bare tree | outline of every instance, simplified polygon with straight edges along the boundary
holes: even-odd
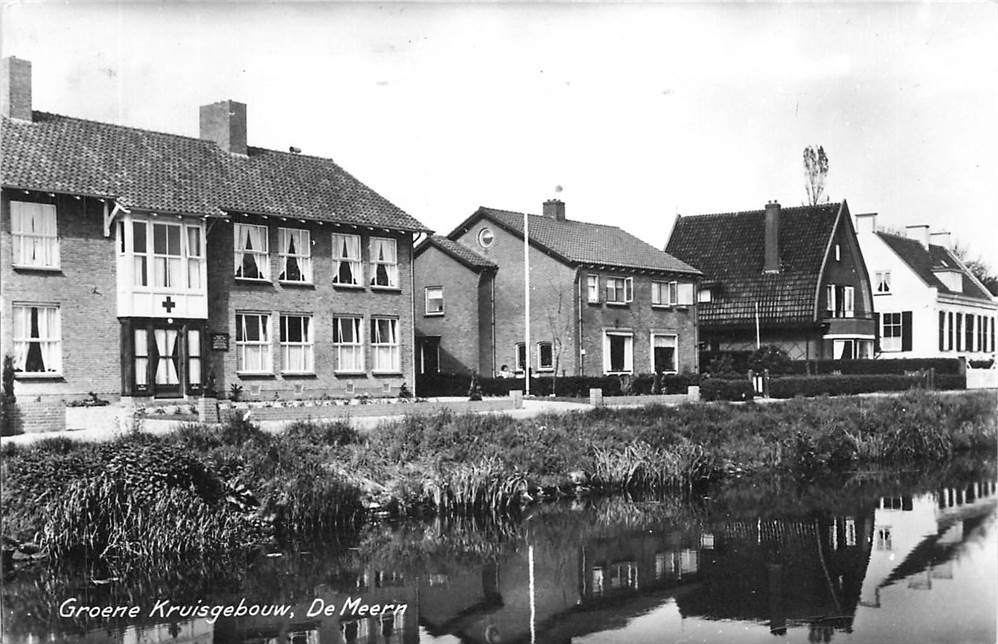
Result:
[[[805,147],[803,154],[803,161],[806,181],[805,188],[809,205],[816,205],[828,202],[829,198],[825,193],[825,182],[828,174],[829,166],[828,159],[822,146],[812,146]]]
[[[988,264],[981,258],[971,259],[969,248],[958,242],[952,246],[951,251],[978,280],[985,286],[992,295],[998,295],[998,278]]]
[[[567,309],[569,304],[572,300],[566,293],[566,285],[559,285],[550,278],[547,287],[547,296],[544,311],[550,337],[552,357],[552,393],[556,394],[557,380],[561,364],[561,358],[566,345],[571,345],[570,339],[573,330],[572,325],[572,317]],[[567,287],[570,294],[572,287]]]

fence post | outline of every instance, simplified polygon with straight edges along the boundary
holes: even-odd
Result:
[[[770,374],[768,368],[764,369],[763,382],[763,396],[769,399],[770,383]]]
[[[513,402],[514,409],[523,409],[523,390],[510,390],[509,394]]]
[[[601,388],[589,388],[589,401],[590,405],[595,406],[603,406],[603,393]]]
[[[699,402],[701,398],[700,397],[700,389],[699,385],[692,385],[687,387],[687,402]]]

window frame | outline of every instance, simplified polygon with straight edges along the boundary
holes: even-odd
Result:
[[[273,335],[272,331],[273,321],[273,316],[270,312],[262,311],[236,311],[235,316],[235,322],[234,345],[236,349],[236,373],[242,375],[273,375]],[[240,332],[245,326],[245,318],[240,325],[240,318],[253,317],[258,318],[258,331],[260,331],[260,340],[252,341],[246,339],[246,334]],[[249,348],[259,348],[262,359],[260,370],[246,369],[246,359],[244,353]],[[243,340],[239,340],[239,335],[243,335]]]
[[[426,286],[424,289],[424,317],[439,317],[445,315],[445,311],[444,286]],[[440,295],[439,298],[440,303],[439,310],[430,311],[430,305],[431,299],[430,294],[432,290],[439,290]]]
[[[281,373],[291,375],[315,375],[315,334],[314,317],[311,313],[281,312],[278,316],[279,325],[277,342],[280,351],[281,365]],[[291,349],[301,349],[305,360],[305,369],[288,369]],[[298,341],[285,340],[284,337],[289,337],[288,331],[290,330],[289,321],[293,319],[299,319],[300,331],[302,340]]]
[[[11,199],[9,203],[10,218],[11,252],[11,266],[16,269],[47,271],[61,271],[61,246],[58,234],[58,209],[56,204],[30,201],[23,201]],[[15,230],[15,220],[19,227],[24,225],[24,217],[33,218],[21,209],[27,206],[37,209],[46,216],[51,215],[51,233],[27,232],[21,229]],[[52,244],[47,250],[50,263],[29,263],[24,260],[24,252],[27,248],[27,242],[32,239],[41,240],[37,243],[45,245]]]
[[[271,270],[269,256],[269,227],[265,225],[242,223],[233,223],[234,255],[234,279],[255,282],[266,282],[271,281]],[[260,238],[263,242],[264,250],[242,248],[240,242],[244,238],[241,232],[245,229],[255,229],[263,232]],[[255,257],[254,263],[261,276],[249,277],[240,274],[243,268],[243,261],[247,252]],[[262,262],[263,271],[259,270]]]
[[[278,281],[283,284],[298,285],[310,285],[314,284],[313,266],[311,252],[311,234],[309,230],[304,228],[298,228],[278,227],[278,256],[279,266]],[[289,258],[293,258],[297,261],[299,273],[303,279],[296,280],[283,277],[287,272],[287,263]],[[296,243],[296,252],[292,254],[288,252],[288,243],[289,237],[301,242],[305,250],[304,254]]]
[[[678,333],[669,331],[653,331],[649,332],[650,366],[651,373],[656,373],[655,366],[655,339],[658,337],[672,338],[674,343],[673,350],[673,368],[670,370],[665,370],[660,373],[667,374],[678,374],[678,352],[679,348]]]
[[[603,375],[634,375],[634,333],[630,331],[608,330],[603,330],[603,366]],[[623,370],[613,370],[612,365],[610,337],[621,337],[625,338],[624,353],[624,361]],[[628,362],[631,369],[628,369]],[[629,345],[630,351],[627,350]]]
[[[363,241],[361,235],[334,231],[331,235],[332,249],[332,284],[338,288],[364,288],[363,259]],[[338,242],[339,240],[355,239],[356,257],[348,255],[338,256],[338,249],[343,245]],[[351,272],[352,282],[343,282],[338,280],[342,262],[348,262]],[[353,244],[347,243],[347,252]]]
[[[903,327],[903,313],[899,311],[897,312],[885,312],[880,314],[880,351],[884,353],[891,353],[903,351],[902,347]],[[888,335],[888,328],[893,333],[897,335]],[[896,339],[896,348],[894,348],[895,342]]]
[[[526,356],[525,343],[521,342],[514,343],[514,375],[518,375],[522,376],[524,374],[526,366]]]
[[[334,349],[335,359],[334,372],[338,374],[364,374],[366,370],[366,363],[364,347],[364,320],[362,315],[338,314],[332,317],[333,326],[332,345]],[[351,321],[354,342],[343,342],[342,321]],[[344,350],[350,350],[355,356],[358,364],[353,368],[344,368],[343,354]]]
[[[882,271],[875,271],[875,295],[887,295],[892,294],[892,279],[891,270],[884,270]]]
[[[608,277],[604,279],[605,285],[605,304],[613,306],[625,306],[633,302],[633,277]],[[619,290],[623,292],[623,299],[620,300],[616,299]],[[610,294],[612,288],[614,295],[614,299],[611,299]],[[623,283],[618,287],[617,283]]]
[[[372,355],[372,374],[398,374],[402,372],[401,357],[401,340],[399,334],[399,318],[388,316],[370,316],[370,343]],[[375,337],[375,331],[378,322],[389,322],[389,329],[395,328],[389,335],[394,335],[395,343],[385,342],[376,342]],[[386,368],[379,365],[378,349],[390,349],[389,355],[393,357],[392,364]]]
[[[554,344],[550,341],[540,341],[535,344],[537,363],[536,372],[551,373],[554,371]],[[543,345],[547,347],[549,352],[549,363],[545,367],[542,358],[543,355],[542,350]]]
[[[398,240],[392,237],[381,237],[371,236],[369,239],[369,257],[368,262],[370,274],[369,277],[369,285],[372,289],[391,290],[400,290],[399,279]],[[378,260],[375,255],[375,247],[377,242],[390,242],[394,250],[394,261]],[[386,276],[388,279],[389,284],[377,284],[379,266],[386,266]]]
[[[679,282],[676,280],[667,281],[653,280],[651,286],[651,301],[653,307],[664,307],[662,308],[677,306],[679,299]],[[665,301],[662,297],[663,293],[667,296]]]
[[[189,290],[186,286],[189,282],[189,276],[186,271],[188,267],[185,261],[186,226],[180,222],[160,221],[147,221],[146,238],[147,257],[151,260],[152,267],[151,274],[151,283],[147,288],[158,291],[184,291]],[[165,282],[171,282],[170,266],[173,261],[178,267],[178,277],[183,286],[171,283],[160,284],[157,279],[160,275],[158,269],[162,260],[164,269],[162,274]],[[156,235],[157,227],[165,229],[166,233],[165,241],[166,247],[165,252],[156,252]],[[178,254],[170,254],[170,232],[178,229]],[[149,272],[147,267],[147,277]]]
[[[600,282],[599,275],[590,273],[591,274],[587,274],[587,304],[601,304]]]
[[[17,301],[12,303],[11,337],[14,360],[15,378],[49,378],[62,377],[63,373],[63,346],[61,312],[61,307],[59,303],[51,302],[25,302]],[[50,335],[42,336],[31,336],[30,312],[32,308],[55,312],[50,324],[54,321],[55,333],[51,334],[52,328],[46,328]],[[45,368],[40,371],[30,371],[26,370],[28,354],[31,349],[32,339],[39,345],[39,350],[42,354],[43,366],[46,359],[45,355],[47,350],[49,359],[54,359],[55,363],[52,368]],[[18,335],[18,309],[25,310],[23,319],[28,328],[22,330],[24,334]],[[18,358],[18,345],[25,345],[23,349],[24,353],[23,360]],[[17,363],[21,363],[20,369]]]

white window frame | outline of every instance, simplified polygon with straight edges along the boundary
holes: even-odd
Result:
[[[372,361],[372,373],[386,373],[395,374],[401,372],[401,346],[399,332],[399,319],[394,317],[380,316],[371,316],[370,322]],[[388,322],[389,337],[385,338],[381,336],[379,322]],[[388,359],[386,365],[385,355]]]
[[[834,284],[826,284],[826,311],[829,318],[834,318],[836,314],[836,290]]]
[[[600,303],[600,299],[599,274],[587,274],[587,303],[592,304],[596,304]]]
[[[552,342],[548,341],[541,341],[536,343],[536,351],[537,367],[536,371],[549,373],[554,371],[554,346]],[[545,366],[542,360],[542,346],[548,346],[550,353],[550,360],[547,366]]]
[[[314,324],[313,315],[306,313],[280,313],[279,318],[279,330],[278,341],[281,352],[281,365],[282,373],[289,374],[315,374],[314,347]],[[289,335],[289,331],[293,320],[297,320],[301,337],[301,341],[291,341],[286,339]],[[303,365],[301,369],[290,369],[289,365],[292,361],[292,351],[301,351]]]
[[[634,374],[634,369],[633,355],[634,341],[633,332],[628,331],[606,330],[603,333],[603,373],[606,375],[615,375]],[[625,338],[624,352],[624,370],[612,370],[610,340],[611,337],[621,337]]]
[[[332,256],[333,260],[332,283],[340,287],[363,287],[363,265],[361,253],[362,243],[360,235],[341,233],[332,233]],[[340,281],[339,275],[341,266],[345,262],[349,265],[352,281],[348,282]],[[346,253],[341,254],[339,249],[345,247]],[[350,251],[355,251],[355,255]]]
[[[333,316],[333,344],[336,360],[335,373],[352,373],[357,374],[365,372],[365,361],[363,340],[364,328],[362,316],[344,315]],[[352,332],[353,342],[344,342],[343,323],[349,323]],[[349,360],[345,359],[348,355],[352,357]]]
[[[270,280],[269,241],[269,231],[266,225],[237,223],[233,225],[234,231],[234,274],[236,279],[261,282]],[[259,239],[262,243],[262,249],[255,248],[248,250],[242,247],[242,241],[247,238],[243,233],[254,230],[260,235]],[[260,275],[256,277],[248,277],[241,274],[244,256],[248,254],[253,256],[256,268]]]
[[[883,312],[880,317],[881,322],[880,337],[880,348],[881,352],[898,352],[902,351],[903,324],[903,316],[901,312]]]
[[[609,277],[605,279],[606,286],[605,291],[606,296],[605,300],[608,305],[622,306],[633,302],[633,277]],[[617,299],[618,295],[622,293],[624,299]],[[611,299],[611,290],[614,296]]]
[[[16,268],[51,270],[61,269],[60,246],[58,236],[58,220],[56,204],[18,201],[11,200],[10,205],[12,249],[12,265]],[[27,258],[34,251],[35,258],[33,261]]]
[[[12,306],[13,317],[12,328],[13,358],[15,373],[25,376],[58,376],[62,374],[61,307],[55,303],[15,302]],[[38,344],[42,356],[44,371],[26,371],[27,356],[32,344]],[[32,336],[30,319],[31,309],[39,309],[38,336]],[[43,325],[41,319],[44,314],[48,318]]]
[[[839,243],[836,243],[834,248],[835,254],[835,261],[841,261],[841,247]]]
[[[152,277],[150,288],[160,291],[185,291],[188,278],[184,276],[186,266],[184,248],[187,232],[182,224],[165,221],[147,221],[146,235],[147,250],[152,268]],[[165,252],[156,252],[156,233],[158,227],[166,231],[166,247]],[[177,230],[178,240],[177,254],[170,253],[169,242],[169,235],[172,230]],[[175,266],[176,281],[171,272],[171,266]],[[163,269],[161,274],[159,268],[162,264]],[[163,283],[158,279],[163,276]]]
[[[428,286],[424,288],[424,315],[428,317],[437,316],[443,316],[445,313],[444,288],[443,286]],[[439,310],[431,310],[431,301],[439,299]],[[431,293],[438,290],[439,294],[439,298],[431,298]]]
[[[650,331],[649,345],[650,353],[649,360],[650,372],[655,374],[655,340],[657,337],[672,338],[674,343],[673,366],[671,370],[666,370],[661,373],[673,374],[678,373],[678,348],[679,350],[678,334],[673,332],[666,332]]]
[[[273,374],[271,320],[272,316],[269,312],[247,311],[240,311],[235,314],[236,333],[234,334],[236,347],[237,373],[244,374]],[[247,334],[241,330],[248,327],[245,326],[248,317],[257,318],[257,327],[260,339],[251,341],[246,339]],[[257,351],[260,358],[258,368],[254,369],[247,368],[246,352],[250,350]],[[244,336],[242,340],[238,339],[240,335]]]
[[[844,302],[843,309],[843,316],[846,318],[855,318],[855,287],[847,285],[843,287],[843,298]]]
[[[670,307],[678,304],[679,297],[678,294],[678,281],[656,281],[652,281],[651,290],[651,296],[652,306]]]
[[[378,289],[399,289],[398,268],[398,244],[396,239],[387,237],[375,237],[371,236],[369,244],[369,265],[370,275],[369,280],[371,288]],[[392,249],[392,258],[384,260],[377,259],[377,247],[382,244],[387,244],[387,247]],[[378,270],[380,266],[384,266],[388,284],[378,284]]]
[[[525,349],[525,345],[522,341],[514,344],[514,373],[522,375],[525,370],[526,354]]]
[[[698,290],[697,301],[699,303],[708,303],[712,302],[712,290],[709,288],[701,288]]]
[[[204,290],[205,273],[204,266],[206,256],[205,251],[205,239],[200,225],[184,225],[183,249],[187,271],[187,290],[198,292]],[[196,254],[192,248],[191,237],[192,232],[196,234],[198,248]]]
[[[310,231],[305,229],[278,227],[278,255],[280,270],[278,278],[280,282],[291,284],[313,284],[311,253],[311,242]],[[296,280],[286,277],[288,261],[292,258],[296,260],[301,278]],[[295,252],[290,254],[289,249],[291,239],[295,242]]]
[[[891,294],[891,270],[886,270],[884,271],[876,271],[875,274],[876,294]]]

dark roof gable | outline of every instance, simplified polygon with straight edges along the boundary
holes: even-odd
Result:
[[[959,261],[944,247],[930,244],[928,250],[917,240],[885,232],[880,231],[876,233],[928,286],[936,288],[940,293],[955,294],[933,273],[934,269],[949,269],[959,271],[962,275],[962,295],[992,301],[990,294],[980,288],[976,280],[972,278]]]
[[[498,268],[497,264],[487,258],[480,255],[464,245],[439,235],[433,235],[422,241],[415,250],[416,257],[430,246],[437,248],[449,256],[473,270],[478,271]]]
[[[623,268],[656,270],[696,275],[700,273],[697,269],[665,252],[650,245],[618,227],[571,220],[558,220],[540,215],[529,214],[529,234],[531,243],[562,261],[569,264],[603,265]],[[449,238],[455,240],[481,217],[486,218],[515,235],[523,237],[524,213],[485,207],[481,207],[450,234]]]
[[[32,122],[2,118],[0,182],[4,187],[115,198],[123,207],[180,214],[219,215],[228,212],[245,212],[410,231],[425,231],[425,226],[352,176],[330,159],[249,147],[247,155],[229,154],[210,141],[34,111]]]
[[[760,210],[678,217],[666,248],[672,254],[702,270],[706,281],[716,282],[717,295],[712,302],[700,304],[700,318],[703,323],[741,325],[754,323],[757,305],[760,320],[769,324],[796,324],[816,321],[816,297],[826,254],[842,210],[848,216],[847,205],[843,202],[810,206],[781,208],[778,235],[780,271],[774,274],[763,274],[765,247],[765,210]]]

